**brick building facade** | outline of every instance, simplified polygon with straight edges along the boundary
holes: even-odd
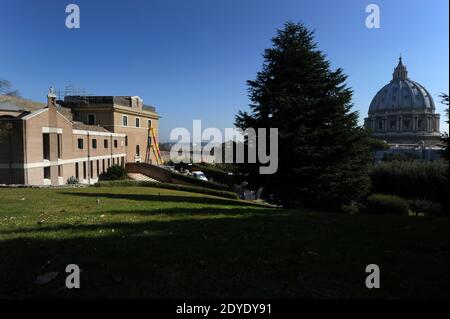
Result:
[[[113,165],[124,165],[128,162],[140,162],[157,163],[157,155],[151,148],[150,127],[152,127],[157,142],[159,117],[153,107],[145,106],[139,97],[90,96],[86,97],[66,96],[63,101],[57,101],[55,93],[50,89],[47,106],[30,103],[25,104],[19,99],[0,99],[0,124],[4,132],[0,138],[0,184],[49,185],[65,185],[70,177],[76,177],[80,183],[91,184],[96,182],[101,174]]]

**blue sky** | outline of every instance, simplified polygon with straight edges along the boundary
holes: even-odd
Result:
[[[161,116],[160,131],[162,141],[167,140],[171,129],[177,127],[192,127],[192,119],[202,119],[204,127],[232,127],[234,116],[240,109],[248,109],[246,80],[253,79],[261,67],[263,50],[271,45],[270,39],[287,20],[301,21],[315,31],[319,48],[326,53],[334,68],[341,67],[349,77],[348,83],[354,90],[354,104],[362,120],[375,93],[391,79],[392,72],[401,53],[408,68],[410,77],[426,87],[438,103],[438,92],[449,92],[449,37],[448,0],[391,0],[375,1],[353,0],[336,1],[326,0],[131,0],[124,1],[74,0],[11,1],[0,0],[0,78],[10,79],[24,97],[44,102],[49,85],[59,88],[69,85],[81,87],[96,95],[140,95],[146,104],[155,105]],[[79,4],[81,11],[81,28],[69,30],[65,26],[65,7],[71,3]],[[379,4],[381,11],[381,29],[367,29],[365,7],[371,3]],[[437,106],[443,116],[443,107]]]

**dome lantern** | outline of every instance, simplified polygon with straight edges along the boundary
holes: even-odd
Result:
[[[396,68],[394,69],[393,78],[394,81],[399,80],[404,80],[408,79],[408,72],[406,66],[403,65],[401,56],[400,54],[399,61],[399,62]]]

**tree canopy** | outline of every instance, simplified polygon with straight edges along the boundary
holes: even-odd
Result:
[[[314,41],[314,34],[301,23],[287,22],[272,40],[273,46],[265,50],[262,70],[258,72],[255,80],[248,81],[248,92],[251,103],[249,112],[240,111],[235,118],[235,125],[244,130],[248,128],[279,128],[279,169],[274,175],[258,175],[255,164],[245,164],[241,168],[254,183],[265,186],[267,191],[286,205],[302,205],[335,207],[359,198],[367,192],[369,187],[368,168],[371,157],[367,141],[367,133],[358,123],[358,113],[352,110],[352,91],[346,84],[347,77],[341,69],[331,70],[330,63]]]

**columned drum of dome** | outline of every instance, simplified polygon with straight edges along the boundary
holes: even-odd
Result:
[[[371,102],[368,114],[368,118],[365,119],[365,126],[370,129],[374,138],[382,139],[391,144],[415,144],[431,146],[437,146],[440,142],[440,115],[435,112],[435,105],[431,95],[422,85],[409,79],[407,69],[400,56],[399,62],[394,71],[392,80],[377,93]]]

